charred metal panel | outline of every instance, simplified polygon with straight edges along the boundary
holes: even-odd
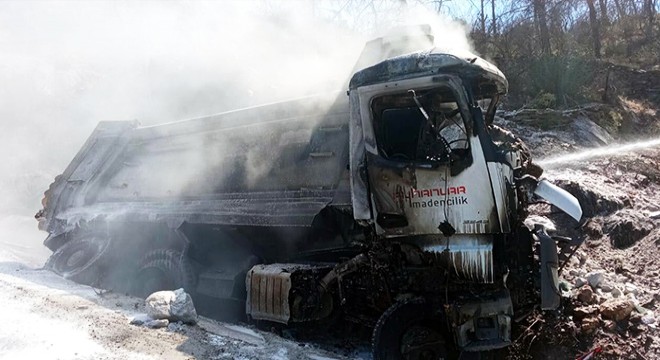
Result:
[[[434,234],[440,234],[439,226],[446,221],[459,234],[474,234],[497,233],[502,231],[489,178],[488,171],[480,141],[476,136],[468,136],[471,163],[457,173],[452,171],[451,165],[446,162],[426,163],[419,164],[409,161],[383,160],[375,140],[374,127],[370,106],[374,98],[378,96],[404,92],[408,89],[430,89],[442,86],[454,89],[455,100],[466,122],[466,133],[470,134],[470,121],[469,112],[466,107],[467,101],[460,79],[450,76],[435,76],[363,87],[357,89],[358,97],[360,105],[359,111],[368,163],[369,187],[374,214],[372,215],[377,221],[377,233],[386,236],[400,236]],[[351,166],[358,166],[353,161]]]
[[[430,253],[435,257],[437,262],[450,269],[458,279],[480,283],[493,283],[494,279],[493,252],[493,242],[491,236],[483,235],[460,235],[456,234],[449,237],[445,237],[441,235],[420,237],[414,237],[405,241],[417,246],[424,251]]]
[[[474,160],[472,165],[456,176],[451,176],[446,164],[435,169],[426,169],[414,167],[406,167],[401,169],[370,166],[370,178],[374,203],[378,213],[403,215],[407,220],[407,227],[381,227],[381,232],[386,236],[440,234],[439,225],[446,220],[453,226],[457,234],[478,234],[499,233],[501,229],[485,162],[478,139],[472,137],[471,142]]]
[[[81,202],[78,193],[85,187],[85,182],[95,175],[99,168],[101,168],[106,160],[111,157],[116,146],[123,143],[128,134],[137,127],[137,121],[105,121],[99,123],[88,139],[62,174],[57,177],[46,193],[43,201],[44,209],[38,213],[41,228],[47,229],[50,233],[60,233],[59,225],[52,221],[56,214],[73,205]]]
[[[352,90],[349,95],[350,97],[350,115],[352,120],[350,123],[350,157],[351,197],[352,201],[354,218],[357,220],[367,220],[371,219],[371,210],[369,202],[368,189],[367,169],[365,147],[365,139],[363,133],[363,125],[361,121],[360,105],[358,93]]]
[[[247,273],[246,282],[247,293],[246,308],[246,313],[254,319],[263,320],[268,320],[286,324],[289,322],[291,316],[290,312],[289,297],[291,289],[291,273],[285,270],[281,264],[272,264],[270,265],[256,265]]]
[[[332,265],[281,264],[257,265],[248,270],[246,281],[247,296],[246,313],[255,319],[268,320],[286,324],[292,322],[301,322],[320,319],[329,315],[333,308],[331,298],[321,296],[319,285],[320,277],[332,269]]]
[[[312,117],[272,123],[222,129],[200,133],[191,133],[130,142],[116,162],[107,177],[98,183],[98,192],[94,192],[91,201],[106,201],[148,198],[172,198],[190,196],[202,196],[235,192],[278,191],[305,189],[329,189],[336,188],[343,170],[347,163],[347,151],[348,129],[346,125],[329,126],[321,122],[329,118]]]
[[[497,209],[498,219],[502,232],[507,233],[511,231],[510,225],[512,220],[508,216],[515,216],[515,209],[509,209],[509,204],[515,204],[518,202],[510,200],[510,196],[515,196],[515,191],[510,191],[509,185],[514,183],[513,176],[513,169],[508,164],[500,163],[495,163],[489,162],[488,167],[489,175]]]
[[[333,198],[335,191],[293,191],[291,192],[240,193],[217,195],[207,199],[201,198],[175,199],[168,202],[161,199],[144,199],[140,201],[129,201],[101,202],[91,205],[71,208],[57,215],[57,218],[63,221],[72,227],[83,220],[87,222],[98,219],[118,221],[172,221],[178,223],[185,221],[190,223],[230,225],[271,226],[310,226],[314,218]]]
[[[89,152],[94,154],[94,156],[86,156],[82,162],[77,166],[75,170],[68,179],[68,181],[87,181],[92,178],[98,170],[103,164],[104,157],[103,154],[106,154],[114,144],[116,142],[116,138],[112,137],[100,137],[95,139],[89,150]]]
[[[466,52],[462,54],[450,54],[435,48],[428,51],[412,53],[387,60],[358,72],[353,76],[350,82],[351,89],[373,84],[432,75],[440,73],[456,74],[471,81],[467,85],[471,87],[474,93],[479,94],[485,87],[487,92],[505,94],[508,89],[508,82],[499,69],[490,63],[473,54]]]
[[[481,297],[479,302],[473,300],[469,302],[455,304],[448,308],[450,320],[454,328],[456,341],[459,348],[465,351],[483,351],[501,348],[505,347],[511,344],[511,324],[513,312],[513,306],[508,292],[504,292],[490,299],[486,296]]]
[[[84,219],[98,218],[155,221],[166,220],[224,224],[266,226],[309,226],[315,215],[324,207],[332,203],[343,206],[351,205],[347,179],[348,151],[348,103],[343,93],[289,101],[180,122],[136,129],[122,124],[120,131],[103,122],[66,171],[59,186],[67,188],[67,202],[51,202],[59,208],[51,212],[67,226]]]

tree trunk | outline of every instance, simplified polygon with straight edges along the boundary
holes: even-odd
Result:
[[[601,45],[600,32],[596,9],[594,5],[594,0],[587,0],[589,11],[590,24],[591,28],[593,43],[594,56],[597,58],[601,58]]]
[[[481,5],[480,20],[482,34],[486,35],[486,30],[485,26],[486,22],[485,16],[484,1],[486,0],[481,0],[480,5]]]
[[[626,14],[620,2],[620,0],[614,0],[615,6],[617,10],[619,21],[620,21],[624,18]]]
[[[608,16],[606,0],[599,0],[599,4],[601,16],[601,25],[604,27],[609,25],[610,23],[609,16]]]
[[[546,11],[545,0],[533,0],[535,18],[538,26],[542,53],[547,55],[551,53],[550,38],[547,22],[547,16]]]
[[[626,42],[626,56],[630,58],[632,51],[631,43],[632,41],[631,36],[630,25],[628,24],[629,20],[627,18],[627,14],[624,8],[621,4],[620,0],[614,0],[618,15],[618,20],[622,27],[624,34],[624,38]]]
[[[631,0],[633,1],[630,1],[631,6],[633,10],[633,14],[636,15],[640,14],[639,13],[639,12],[636,1],[635,0]]]
[[[492,35],[495,36],[497,35],[496,16],[495,7],[495,0],[491,0],[491,7],[492,25]]]
[[[654,0],[645,0],[644,5],[644,11],[647,18],[646,30],[645,31],[646,38],[650,41],[653,37],[653,32],[655,16],[655,7]]]

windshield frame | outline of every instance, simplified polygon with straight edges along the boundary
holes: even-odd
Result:
[[[466,136],[467,145],[465,149],[468,154],[471,150],[470,139],[473,135],[473,120],[470,112],[467,92],[460,77],[454,75],[444,74],[377,84],[361,87],[357,89],[360,102],[360,112],[365,141],[365,148],[370,155],[378,157],[380,161],[396,166],[402,164],[406,166],[412,165],[423,168],[436,167],[442,164],[446,164],[450,161],[413,159],[404,161],[389,159],[379,148],[375,131],[375,116],[372,110],[374,100],[380,97],[405,93],[411,89],[417,92],[431,90],[435,88],[446,88],[452,93],[459,110]]]

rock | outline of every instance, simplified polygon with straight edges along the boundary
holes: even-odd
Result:
[[[596,317],[590,317],[583,319],[581,322],[581,331],[586,334],[590,334],[592,333],[599,327],[600,323],[599,319]]]
[[[593,217],[597,215],[603,215],[610,214],[625,207],[630,201],[630,199],[624,198],[618,198],[611,195],[599,192],[597,189],[585,187],[586,186],[570,180],[556,180],[555,184],[567,191],[577,198],[582,208],[584,217]]]
[[[643,316],[642,315],[641,321],[643,324],[648,325],[655,324],[656,320],[654,315],[652,312],[648,312],[648,313]]]
[[[550,234],[557,231],[556,226],[553,221],[548,218],[544,216],[534,215],[529,215],[524,221],[524,225],[533,231],[535,224],[539,224],[544,226],[548,234]]]
[[[624,286],[624,294],[629,294],[638,295],[638,289],[635,285],[630,283],[626,283]]]
[[[148,296],[145,300],[146,309],[149,316],[154,319],[168,319],[171,315],[171,303],[175,300],[176,296],[173,291],[160,291],[152,294]]]
[[[572,128],[579,140],[592,146],[600,146],[607,145],[614,141],[613,137],[604,129],[600,126],[592,121],[584,115],[578,115],[571,125]]]
[[[171,332],[175,332],[184,333],[186,328],[184,324],[180,322],[172,322],[168,324],[167,330]]]
[[[614,287],[611,292],[611,295],[615,298],[621,297],[623,295],[621,290],[616,287]]]
[[[601,238],[603,234],[602,227],[602,218],[598,217],[596,218],[590,218],[590,220],[585,224],[583,228],[585,233],[591,237],[593,239],[597,239]]]
[[[144,326],[151,328],[163,328],[168,326],[169,324],[169,320],[165,319],[153,319],[144,323]]]
[[[600,285],[600,289],[605,292],[611,292],[614,288],[611,284],[607,283],[603,283]]]
[[[604,227],[604,232],[608,234],[611,242],[613,246],[620,249],[627,248],[631,246],[651,232],[654,227],[651,221],[638,212],[630,209],[626,209],[618,212],[614,215],[608,218]]]
[[[587,273],[584,269],[578,269],[578,275],[581,277],[585,277]],[[584,262],[581,262],[581,264],[584,264]]]
[[[579,277],[578,277],[575,282],[575,286],[576,288],[580,288],[581,287],[587,283],[586,279]]]
[[[154,320],[146,314],[140,314],[131,319],[130,324],[133,325],[141,326],[142,325],[149,321]]]
[[[633,303],[628,299],[613,299],[607,301],[600,305],[599,310],[600,314],[605,318],[610,319],[616,321],[620,321],[625,319],[629,317],[634,307]]]
[[[145,300],[146,308],[148,315],[154,319],[167,319],[170,321],[181,321],[185,323],[193,324],[197,322],[197,314],[190,296],[182,288],[174,291],[160,291],[152,294]]]
[[[575,308],[573,312],[574,319],[581,320],[591,315],[596,314],[598,310],[597,306],[585,306],[583,307]]]
[[[642,315],[642,314],[634,312],[630,314],[629,321],[634,324],[638,324],[641,323]]]
[[[603,272],[593,272],[588,274],[587,275],[586,280],[593,289],[595,289],[601,284],[604,279],[604,275]]]
[[[583,287],[579,289],[577,296],[580,301],[587,304],[591,304],[595,302],[596,300],[595,295],[591,287]]]
[[[611,320],[604,320],[603,328],[607,331],[612,332],[616,329],[616,322],[615,322]]]
[[[174,302],[171,306],[172,315],[175,321],[181,321],[188,324],[195,324],[197,321],[197,314],[191,296],[182,289],[174,290],[176,297]]]

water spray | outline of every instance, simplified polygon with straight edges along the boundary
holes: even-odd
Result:
[[[603,156],[621,155],[638,150],[660,146],[660,138],[656,138],[647,140],[624,144],[615,144],[608,146],[591,149],[575,153],[572,153],[560,156],[543,159],[537,162],[540,165],[546,167],[552,167],[552,165],[569,163]]]

